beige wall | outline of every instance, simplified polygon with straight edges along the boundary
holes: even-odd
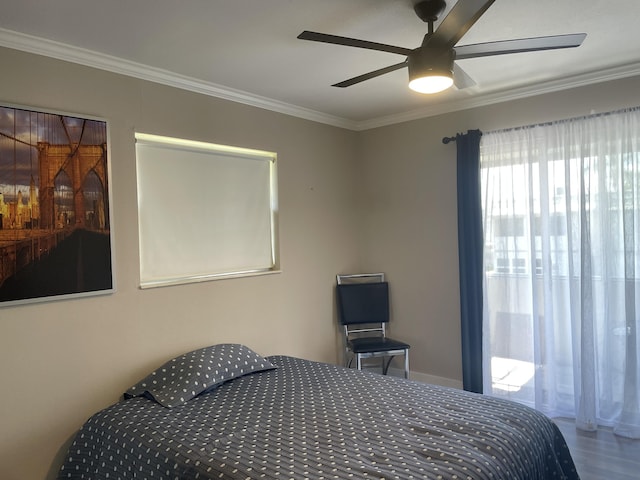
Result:
[[[336,272],[358,269],[356,197],[353,186],[357,181],[356,133],[209,97],[10,50],[0,49],[0,102],[60,110],[106,118],[110,128],[116,287],[115,294],[63,301],[0,308],[0,478],[4,480],[44,479],[58,469],[62,452],[72,435],[92,413],[114,402],[127,387],[172,356],[197,347],[223,342],[242,342],[264,355],[280,353],[333,362],[337,360],[338,337],[334,322],[333,287]],[[143,290],[138,289],[138,251],[134,130],[278,152],[281,255],[282,274]]]
[[[411,368],[415,378],[447,384],[460,384],[461,370],[457,237],[456,162],[456,143],[444,145],[441,138],[472,129],[488,131],[567,118],[640,105],[640,77],[636,77],[453,113],[360,132],[360,155],[364,162],[365,196],[367,204],[363,211],[364,226],[361,235],[365,238],[362,263],[369,269],[387,271],[392,294],[393,335],[411,340]]]
[[[0,101],[107,118],[110,127],[115,253],[116,294],[0,309],[0,479],[51,479],[71,437],[89,415],[115,401],[124,389],[171,356],[199,346],[222,342],[243,342],[262,354],[289,354],[322,361],[338,361],[338,342],[333,303],[334,274],[360,270],[386,270],[392,283],[393,333],[412,342],[412,369],[418,377],[458,384],[461,378],[460,360],[455,179],[455,144],[443,145],[440,138],[471,128],[488,130],[574,116],[640,104],[640,79],[620,81],[360,132],[352,132],[125,77],[1,48]],[[138,267],[134,130],[278,152],[282,274],[220,281],[146,290],[138,289]]]

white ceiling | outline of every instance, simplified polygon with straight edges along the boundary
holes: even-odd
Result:
[[[587,32],[587,38],[579,48],[462,60],[458,63],[478,84],[465,90],[452,89],[429,97],[409,91],[406,68],[344,89],[330,86],[334,83],[404,60],[401,55],[300,40],[296,37],[303,29],[411,48],[418,47],[428,27],[415,14],[410,0],[22,0],[5,4],[0,17],[0,45],[80,63],[357,130],[589,83],[640,74],[640,2],[636,0],[497,0],[460,41],[459,45],[516,38]]]

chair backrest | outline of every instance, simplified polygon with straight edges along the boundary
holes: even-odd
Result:
[[[337,284],[367,283],[377,283],[385,281],[385,274],[381,272],[382,273],[371,273],[349,274],[340,274],[336,275]]]
[[[337,294],[339,319],[342,325],[388,323],[389,319],[389,305],[388,284],[385,282],[377,282],[373,283],[361,283],[337,284]]]
[[[337,294],[338,312],[339,321],[343,325],[345,342],[354,337],[370,336],[372,335],[386,337],[386,325],[389,321],[389,302],[388,285],[385,281],[384,273],[375,273],[371,274],[359,274],[337,275],[337,285],[336,290]]]

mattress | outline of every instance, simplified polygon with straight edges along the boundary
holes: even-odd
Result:
[[[204,391],[183,404],[168,409],[147,395],[137,396],[119,402],[92,416],[76,435],[59,474],[59,479],[296,479],[404,479],[540,479],[579,479],[566,443],[556,425],[544,415],[530,408],[508,401],[443,387],[285,356],[266,357],[276,368],[243,375]]]

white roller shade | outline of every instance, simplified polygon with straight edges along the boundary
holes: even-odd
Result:
[[[274,153],[140,134],[136,134],[136,148],[138,187],[138,205],[140,248],[140,278],[142,287],[197,281],[224,276],[270,271],[276,268],[275,227],[276,210],[275,167],[276,157]]]

